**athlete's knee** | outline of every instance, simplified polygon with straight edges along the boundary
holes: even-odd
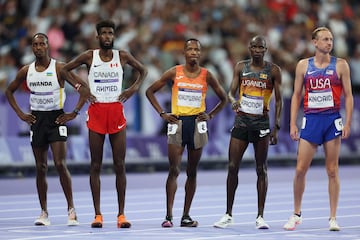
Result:
[[[114,170],[117,175],[120,174],[124,174],[125,172],[125,166],[124,161],[117,161],[113,163],[114,167]]]
[[[90,170],[91,174],[95,173],[99,174],[97,173],[100,173],[101,169],[101,163],[93,162],[92,161],[90,168]]]
[[[197,173],[197,169],[188,169],[187,172],[187,178],[190,179],[196,179]]]
[[[266,165],[260,165],[262,166],[257,166],[256,169],[256,173],[258,177],[265,176],[267,176],[267,169]]]
[[[38,175],[46,175],[47,171],[48,171],[48,167],[47,163],[39,163],[41,164],[36,164],[36,170]]]
[[[178,177],[180,173],[180,167],[178,166],[170,166],[169,169],[169,174],[167,175],[174,177]]]
[[[232,162],[229,162],[228,167],[228,174],[231,175],[237,175],[239,170],[239,165]]]
[[[327,170],[327,174],[329,178],[334,178],[338,176],[338,168],[336,167],[327,167],[326,172]]]

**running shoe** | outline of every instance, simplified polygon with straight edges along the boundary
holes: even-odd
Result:
[[[183,227],[196,227],[198,226],[198,222],[193,220],[192,220],[190,216],[183,216],[181,220],[181,222],[180,226]]]
[[[131,223],[127,221],[124,215],[121,215],[117,217],[117,227],[120,228],[129,228],[131,227]]]
[[[340,231],[340,228],[336,220],[336,218],[330,218],[329,221],[329,230],[332,231]]]
[[[302,223],[302,217],[300,216],[298,216],[294,214],[291,216],[290,217],[288,221],[283,227],[285,230],[289,230],[290,231],[295,230],[296,226],[297,225]]]
[[[67,225],[70,226],[75,226],[79,225],[79,223],[77,219],[76,213],[74,208],[70,208],[68,212],[68,220]]]
[[[39,218],[36,219],[34,223],[37,226],[46,226],[50,225],[50,221],[48,217],[48,212],[43,210],[42,210],[40,215]]]
[[[103,224],[103,219],[102,215],[96,215],[94,220],[91,225],[92,228],[102,228]]]
[[[162,222],[161,226],[164,228],[169,228],[173,227],[172,218],[173,217],[166,216],[165,220]]]
[[[215,222],[213,226],[219,228],[225,228],[233,224],[234,224],[234,222],[233,217],[228,214],[226,214],[217,222]]]
[[[259,229],[269,229],[269,225],[267,224],[263,218],[264,217],[258,216],[258,218],[256,220],[256,228]]]

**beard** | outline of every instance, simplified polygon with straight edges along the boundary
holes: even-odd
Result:
[[[112,42],[108,45],[107,45],[102,42],[99,43],[101,49],[106,49],[104,50],[112,49],[114,45],[114,42]]]

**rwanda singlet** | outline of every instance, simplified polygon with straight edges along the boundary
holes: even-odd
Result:
[[[56,60],[52,59],[47,69],[41,72],[36,71],[35,62],[34,62],[29,65],[26,81],[28,87],[30,91],[30,106],[32,113],[36,118],[36,122],[30,126],[30,142],[33,147],[41,147],[53,142],[60,141],[67,141],[67,129],[66,125],[59,125],[55,123],[57,117],[64,113],[63,108],[66,96],[64,89],[60,87],[58,80],[56,69]]]
[[[340,101],[342,90],[342,84],[336,72],[336,57],[332,56],[329,65],[325,68],[317,68],[314,64],[314,58],[309,58],[308,63],[308,67],[304,77],[305,94],[304,97],[304,114],[319,113],[334,113],[340,111]]]
[[[31,63],[28,69],[26,81],[28,87],[30,91],[30,98],[29,98],[31,110],[40,111],[47,111],[63,109],[64,104],[66,97],[64,89],[60,87],[57,76],[56,69],[56,60],[51,59],[50,63],[47,69],[41,72],[36,71],[35,66],[35,62]]]

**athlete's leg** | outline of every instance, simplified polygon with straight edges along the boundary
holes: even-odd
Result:
[[[93,202],[95,213],[97,215],[101,215],[100,204],[100,173],[102,164],[103,150],[105,136],[106,135],[97,133],[89,129],[89,144],[91,157],[90,174],[90,185],[92,194]]]
[[[125,202],[126,184],[127,184],[126,177],[125,159],[126,149],[126,130],[125,128],[119,132],[114,134],[110,134],[109,137],[112,149],[112,153],[114,169],[116,176],[116,184],[118,204],[118,216],[123,215],[124,213]]]
[[[174,144],[168,144],[168,152],[169,168],[168,175],[166,183],[166,188],[167,210],[167,214],[168,218],[173,216],[172,212],[174,201],[175,195],[177,188],[177,178],[180,173],[180,167],[182,154],[184,150],[184,148],[176,145]]]
[[[187,178],[185,185],[185,199],[184,203],[183,216],[189,216],[189,213],[191,205],[196,189],[196,185],[197,169],[202,153],[202,148],[198,148],[200,149],[188,149],[188,158],[186,170]]]
[[[257,186],[258,208],[258,213],[257,217],[259,216],[263,217],[266,198],[268,185],[267,166],[267,158],[269,143],[269,136],[265,137],[260,139],[260,140],[253,143],[254,148],[256,165],[257,182]]]
[[[342,138],[338,137],[330,141],[324,143],[324,148],[326,165],[326,169],[328,177],[328,186],[330,206],[330,217],[336,217],[336,213],[338,204],[340,188],[340,183],[338,171],[339,165],[338,163],[340,150],[341,139]]]
[[[293,186],[294,196],[294,213],[298,214],[302,213],[301,212],[302,197],[305,189],[305,180],[306,174],[310,166],[312,160],[317,148],[317,145],[311,143],[303,139],[300,139],[299,141],[297,157],[296,171],[295,174]]]
[[[74,207],[72,191],[72,183],[70,174],[66,164],[66,142],[62,141],[57,141],[59,142],[54,142],[50,144],[51,149],[53,154],[54,163],[57,171],[59,175],[61,185],[67,201],[68,206],[68,210]]]
[[[238,184],[238,175],[240,164],[242,160],[243,155],[248,146],[248,142],[231,137],[229,147],[229,151],[228,155],[229,159],[228,169],[227,182],[227,202],[226,213],[232,216],[232,211],[234,200],[235,194]]]
[[[43,147],[32,147],[33,153],[35,158],[36,166],[36,183],[39,201],[40,203],[41,209],[47,212],[47,191],[48,187],[46,178],[48,169],[47,159],[48,151],[48,145],[47,145]]]

